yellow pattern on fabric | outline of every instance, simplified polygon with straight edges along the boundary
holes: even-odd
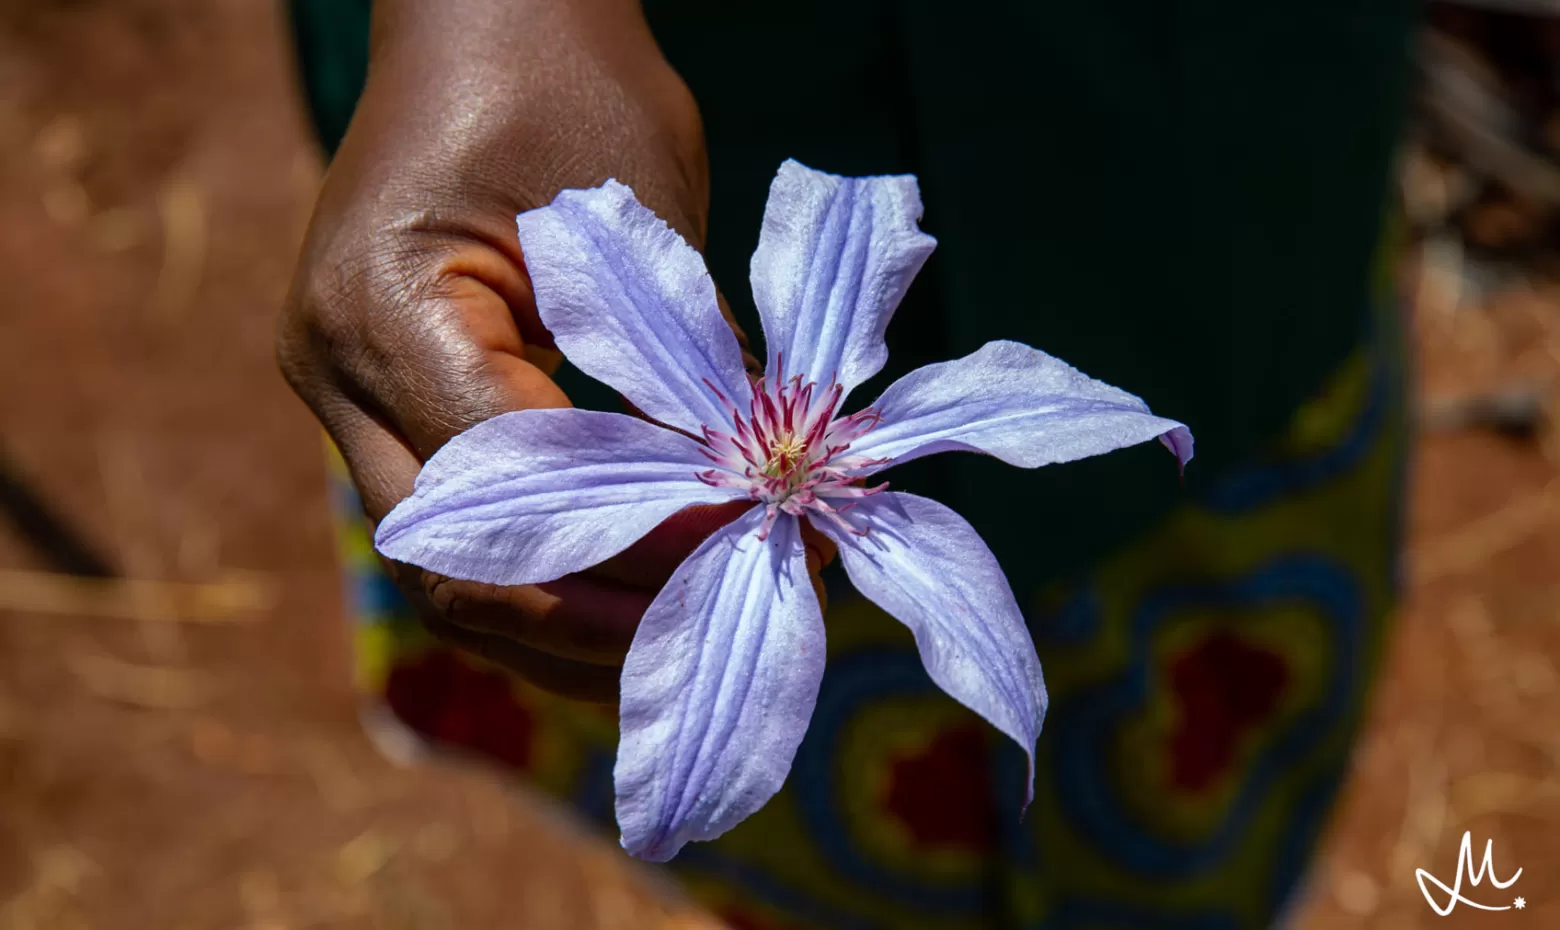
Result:
[[[1355,468],[1331,481],[1236,517],[1225,517],[1195,506],[1183,508],[1150,535],[1099,567],[1086,583],[1101,602],[1099,635],[1077,647],[1043,646],[1042,657],[1053,696],[1080,691],[1118,674],[1125,663],[1131,619],[1146,595],[1163,586],[1238,578],[1282,554],[1296,551],[1319,552],[1349,568],[1364,593],[1362,660],[1367,669],[1376,664],[1394,597],[1388,538],[1395,530],[1395,503],[1402,435],[1385,428]],[[1187,842],[1206,837],[1217,819],[1226,814],[1252,757],[1264,748],[1262,739],[1285,731],[1298,715],[1316,707],[1323,682],[1341,645],[1315,609],[1294,602],[1269,606],[1189,609],[1168,616],[1156,630],[1150,670],[1164,670],[1166,658],[1213,629],[1227,629],[1286,658],[1294,686],[1258,736],[1245,741],[1222,782],[1205,794],[1185,798],[1167,785],[1165,742],[1179,710],[1164,681],[1152,681],[1143,713],[1116,733],[1115,757],[1120,797],[1149,834]],[[1338,729],[1281,774],[1246,827],[1239,846],[1201,876],[1147,887],[1140,876],[1124,870],[1067,827],[1058,796],[1042,792],[1033,814],[1040,859],[1048,864],[1041,876],[1014,877],[1014,908],[1021,920],[1038,920],[1052,909],[1048,889],[1061,888],[1107,900],[1141,901],[1158,909],[1230,908],[1230,888],[1250,888],[1241,924],[1254,926],[1269,906],[1266,890],[1289,811],[1300,802],[1301,789],[1344,761],[1354,730],[1350,726]],[[1280,446],[1293,454],[1313,453],[1336,441],[1359,417],[1369,392],[1370,358],[1362,353],[1348,362],[1323,395],[1296,413],[1293,427]],[[1359,673],[1345,715],[1354,720],[1364,704],[1366,674]]]

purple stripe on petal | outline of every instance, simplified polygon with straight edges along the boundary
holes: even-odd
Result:
[[[765,510],[758,507],[711,537],[677,570],[647,612],[637,632],[623,670],[620,709],[621,737],[615,771],[617,817],[625,850],[644,859],[666,862],[687,842],[718,837],[765,804],[783,784],[814,707],[825,659],[824,626],[808,574],[797,519],[782,515],[765,541],[756,538]]]
[[[698,253],[635,198],[628,187],[610,180],[599,189],[563,191],[550,205],[517,216],[519,237],[541,317],[563,354],[586,374],[614,388],[653,419],[697,434],[701,425],[725,423],[725,408],[708,385],[712,385],[738,406],[746,407],[751,395],[737,340],[719,310],[713,284]]]
[[[1193,454],[1192,433],[1178,422],[1153,415],[1140,398],[1085,375],[1056,358],[1014,341],[993,341],[964,358],[924,366],[897,380],[873,405],[883,418],[880,424],[850,447],[851,456],[891,461],[875,469],[946,450],[983,452],[1025,468],[1080,459],[1162,437],[1183,467]]]
[[[674,432],[626,415],[570,409],[510,412],[480,423],[453,438],[424,465],[411,496],[395,507],[378,526],[374,544],[387,557],[461,579],[507,585],[548,581],[590,567],[622,551],[668,517],[687,506],[725,502],[745,496],[744,491],[712,486],[696,478],[711,466],[696,442]]]
[[[934,501],[906,493],[888,492],[859,500],[849,513],[851,522],[868,530],[860,537],[822,519],[811,524],[839,544],[839,557],[856,589],[911,629],[928,673],[938,686],[1018,743],[1030,758],[1030,779],[1024,804],[1033,798],[1033,751],[1047,707],[1047,696],[1036,652],[1018,605],[997,560],[971,526],[952,510]]]
[[[936,242],[916,226],[923,208],[914,176],[846,178],[815,171],[787,159],[772,184],[758,246],[751,263],[751,279],[767,342],[770,377],[802,375],[804,382],[826,383],[836,375],[848,391],[880,370],[888,358],[884,335],[891,316]]]

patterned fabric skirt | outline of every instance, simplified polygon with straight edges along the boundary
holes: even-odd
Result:
[[[1073,583],[1017,595],[1026,602],[1053,702],[1038,746],[1036,802],[1020,822],[1024,762],[1018,750],[937,689],[923,671],[908,631],[864,600],[840,597],[828,608],[829,656],[815,715],[784,790],[748,821],[715,842],[690,844],[669,867],[697,898],[739,928],[1134,928],[1266,928],[1291,899],[1339,785],[1394,602],[1404,441],[1397,319],[1382,320],[1261,457],[1221,476],[1203,493]],[[430,742],[487,756],[611,832],[616,711],[552,697],[432,641],[381,572],[353,492],[338,461],[333,472],[341,512],[340,537],[355,613],[359,684],[366,698]]]

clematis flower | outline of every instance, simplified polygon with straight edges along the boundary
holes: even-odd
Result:
[[[910,629],[931,679],[1021,746],[1031,759],[1047,703],[1040,665],[1017,602],[994,556],[966,520],[936,501],[865,482],[895,464],[945,450],[984,453],[1023,468],[1073,460],[1158,438],[1186,465],[1193,439],[1182,424],[1153,415],[1142,401],[1021,343],[995,341],[965,357],[911,371],[859,412],[843,414],[849,392],[884,367],[889,318],[936,242],[917,228],[922,208],[914,177],[838,178],[787,160],[772,185],[750,277],[768,348],[767,375],[751,382],[701,257],[619,183],[561,193],[551,204],[518,216],[519,236],[541,316],[565,356],[584,372],[617,390],[656,423],[626,415],[571,409],[516,411],[485,421],[451,440],[422,468],[413,494],[381,521],[375,543],[386,556],[458,578],[508,586],[544,582],[588,568],[622,551],[672,514],[688,506],[750,500],[753,508],[709,537],[678,568],[644,615],[622,669],[615,789],[623,847],[646,860],[667,861],[688,841],[715,838],[761,807],[781,787],[811,717],[824,668],[825,630],[805,563],[802,519],[837,543],[844,568],[857,589]]]

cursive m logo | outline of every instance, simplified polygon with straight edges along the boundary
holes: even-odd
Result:
[[[1515,883],[1522,874],[1522,869],[1518,868],[1509,878],[1503,881],[1496,877],[1493,862],[1493,839],[1486,842],[1482,863],[1475,870],[1471,841],[1471,831],[1467,831],[1462,838],[1454,884],[1450,887],[1424,869],[1416,869],[1416,876],[1421,892],[1436,914],[1443,917],[1449,915],[1458,903],[1488,911],[1502,911],[1514,908],[1521,909],[1527,905],[1525,899],[1519,896],[1511,905],[1497,906],[1486,905],[1464,898],[1461,894],[1463,879],[1467,876],[1471,887],[1477,887],[1487,875],[1491,885],[1498,889],[1505,889]],[[1439,906],[1426,884],[1427,880],[1449,897],[1444,907]]]

